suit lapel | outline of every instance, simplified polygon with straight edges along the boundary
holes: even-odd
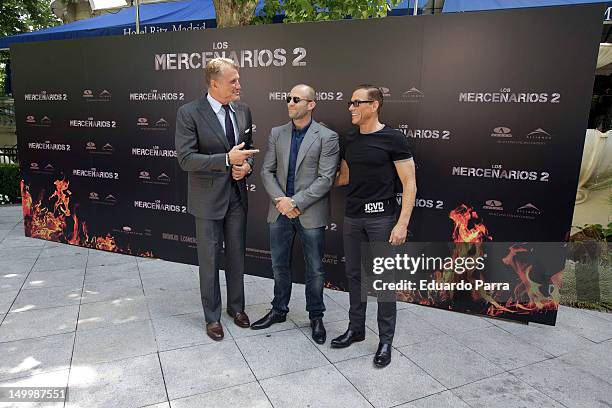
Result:
[[[307,152],[310,147],[314,142],[318,136],[319,131],[318,124],[313,120],[305,135],[300,147],[297,158],[296,163],[296,173]]]
[[[281,131],[278,142],[281,154],[282,161],[281,165],[284,173],[283,181],[283,185],[286,189],[286,180],[288,175],[288,171],[290,155],[291,144],[292,130],[292,126],[290,121],[289,124],[285,125]]]
[[[207,123],[216,137],[221,141],[228,152],[230,148],[229,143],[222,128],[217,116],[210,105],[205,95],[204,97],[200,98],[200,102],[198,105],[198,110],[201,114],[203,118]]]

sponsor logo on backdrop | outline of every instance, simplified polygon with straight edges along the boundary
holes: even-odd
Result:
[[[151,229],[147,228],[143,229],[145,230],[140,231],[133,227],[129,225],[124,225],[122,226],[113,228],[113,232],[131,236],[151,236]]]
[[[412,129],[406,124],[400,124],[397,129],[399,131],[403,133],[407,138],[416,139],[443,140],[451,140],[451,130],[435,129]]]
[[[175,92],[161,91],[154,89],[149,91],[143,92],[129,92],[129,101],[145,101],[150,102],[155,101],[159,102],[174,101],[183,101],[185,96],[184,92]]]
[[[73,175],[79,177],[97,178],[106,179],[110,179],[119,180],[119,173],[111,171],[107,171],[99,170],[93,167],[88,169],[73,169]]]
[[[510,128],[502,126],[501,126],[494,128],[492,134],[491,132],[491,137],[496,138],[512,138],[512,132]]]
[[[98,154],[109,155],[113,153],[114,151],[114,147],[109,143],[104,144],[100,150],[97,146],[95,142],[91,141],[90,141],[86,143],[85,148],[86,151],[91,154]]]
[[[68,96],[66,93],[56,92],[51,92],[44,90],[35,93],[28,93],[24,94],[24,101],[50,101],[54,102],[61,101],[68,101]]]
[[[389,88],[380,86],[379,88],[383,94],[383,97],[386,98],[390,98],[392,96]]]
[[[196,245],[197,241],[195,236],[191,236],[179,234],[165,232],[161,232],[161,236],[163,240],[167,240],[184,243]]]
[[[495,139],[497,143],[502,144],[527,145],[545,145],[553,138],[551,134],[542,128],[538,128],[524,135],[517,136],[513,134],[510,128],[502,126],[494,128],[491,137]]]
[[[171,182],[171,178],[167,174],[163,172],[156,176],[152,176],[150,172],[144,170],[139,172],[138,178],[142,183],[147,184],[167,185]]]
[[[545,130],[541,128],[537,128],[531,132],[526,135],[527,140],[540,141],[545,142],[551,140],[552,138],[551,134],[549,133]]]
[[[158,146],[153,146],[149,148],[139,147],[133,147],[131,150],[131,155],[135,156],[164,157],[175,158],[177,157],[176,150],[168,149],[162,149]]]
[[[498,211],[502,211],[504,210],[502,202],[497,200],[487,200],[483,206],[482,208],[484,209]]]
[[[28,142],[28,148],[32,150],[37,150],[58,151],[65,151],[67,152],[71,150],[71,145],[69,144],[51,143],[52,142],[48,141],[43,142]]]
[[[187,206],[181,205],[170,203],[165,203],[160,200],[155,200],[154,202],[146,201],[135,200],[133,203],[134,207],[138,208],[159,211],[171,212],[180,213],[187,213]]]
[[[54,166],[50,163],[44,166],[36,162],[31,162],[29,168],[30,169],[32,173],[43,174],[52,174],[55,170]]]
[[[136,122],[137,127],[141,130],[146,131],[167,131],[169,127],[169,123],[163,118],[164,117],[149,121],[149,119],[145,117],[139,117]]]
[[[52,121],[49,116],[44,115],[39,120],[33,115],[26,115],[26,117],[25,121],[28,126],[33,127],[50,127],[52,123]]]
[[[417,103],[422,101],[425,96],[424,92],[421,90],[415,87],[411,87],[411,88],[403,92],[401,96],[402,100],[406,102]]]
[[[69,120],[69,126],[72,127],[95,128],[117,128],[118,126],[117,121],[113,120],[96,120],[92,117],[88,117],[87,119],[73,119]]]
[[[491,168],[465,167],[463,166],[452,166],[451,173],[452,176],[481,178],[498,179],[514,180],[530,182],[548,182],[550,174],[549,172],[540,172],[532,170],[518,169],[505,169],[500,165],[492,165]]]
[[[295,67],[305,67],[307,64],[307,50],[302,47],[288,48],[264,49],[232,50],[229,42],[225,41],[219,41],[211,43],[211,49],[197,52],[187,52],[154,54],[153,61],[155,71],[200,69],[206,65],[208,61],[214,58],[223,57],[231,59],[241,67],[258,68],[290,66]]]
[[[517,92],[507,88],[500,88],[502,89],[489,91],[477,90],[468,90],[459,92],[458,97],[458,101],[464,103],[504,103],[519,104],[523,103],[528,104],[556,104],[560,103],[561,94],[557,92],[538,92],[521,90]]]
[[[527,218],[535,219],[538,216],[542,214],[542,211],[536,206],[533,203],[529,202],[521,206],[516,210],[517,214],[519,214]]]
[[[90,192],[88,197],[90,201],[94,204],[98,205],[113,206],[117,203],[117,199],[115,195],[111,194],[107,194],[103,199],[98,192]]]
[[[82,98],[88,102],[107,102],[111,100],[112,96],[111,92],[106,89],[95,90],[89,89],[85,89],[82,93]]]
[[[526,203],[514,208],[513,210],[505,210],[501,201],[495,200],[487,200],[482,207],[486,212],[490,216],[521,219],[528,219],[533,220],[543,212],[531,202]]]

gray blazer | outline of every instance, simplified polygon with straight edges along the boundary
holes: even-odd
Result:
[[[180,107],[177,112],[175,140],[178,161],[182,169],[188,173],[188,212],[197,217],[213,220],[223,219],[228,209],[231,189],[231,167],[226,166],[226,154],[231,149],[222,127],[208,100],[204,96]],[[244,149],[252,149],[252,122],[250,110],[246,104],[232,102],[231,105],[235,111],[238,139],[238,143],[246,142]],[[245,178],[237,182],[240,192],[241,201],[246,211],[248,206]],[[253,159],[249,157],[248,161],[253,169]]]
[[[330,214],[330,200],[329,193],[335,179],[339,157],[339,139],[337,134],[313,120],[304,138],[297,156],[295,175],[295,194],[293,198],[302,214],[298,217],[303,228],[315,228],[327,225]],[[280,213],[276,210],[274,198],[285,196],[292,132],[292,121],[286,124],[272,129],[268,141],[268,149],[265,156],[261,176],[264,186],[271,200],[269,206],[267,222],[272,223],[276,221]]]

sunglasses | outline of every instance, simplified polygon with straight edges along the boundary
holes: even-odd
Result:
[[[353,101],[348,101],[348,106],[349,108],[352,106],[356,108],[360,106],[360,104],[365,103],[372,103],[375,101],[371,100],[351,100]]]
[[[313,100],[308,99],[304,99],[296,96],[290,97],[292,96],[287,96],[286,98],[286,102],[289,103],[293,100],[294,103],[296,104],[302,101],[306,101],[309,102]]]

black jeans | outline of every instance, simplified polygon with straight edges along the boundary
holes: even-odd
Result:
[[[361,332],[365,331],[366,312],[367,302],[362,301],[362,254],[361,247],[364,242],[388,242],[392,230],[396,222],[396,216],[381,216],[383,217],[357,218],[344,217],[343,234],[346,274],[348,279],[350,304],[349,315],[349,329]],[[386,302],[379,300],[377,316],[380,343],[392,344],[396,321],[396,302]]]

